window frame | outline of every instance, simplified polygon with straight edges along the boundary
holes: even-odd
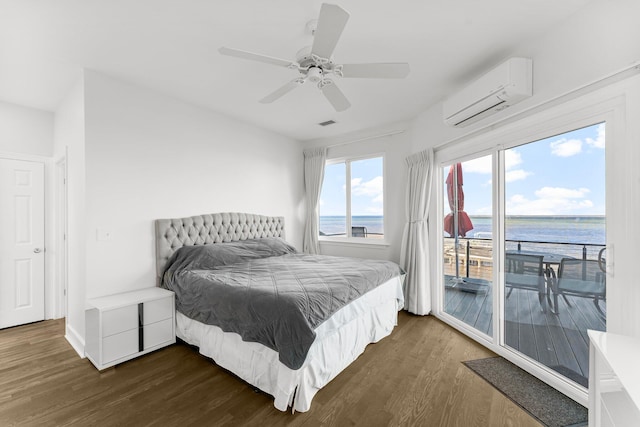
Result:
[[[344,156],[326,159],[325,164],[325,168],[330,165],[345,163],[345,202],[346,208],[345,212],[346,220],[345,228],[346,236],[318,236],[319,242],[328,242],[341,244],[358,245],[363,245],[367,246],[372,245],[385,246],[389,246],[387,235],[387,206],[385,202],[387,191],[387,169],[386,154],[383,152],[377,152],[364,155]],[[373,239],[358,237],[351,237],[351,230],[352,213],[351,204],[351,163],[357,161],[375,159],[382,158],[383,196],[383,205],[382,210],[384,235],[382,239]],[[318,204],[318,220],[320,220],[320,207]],[[319,223],[318,230],[320,230]]]
[[[496,180],[493,186],[494,232],[494,285],[497,291],[493,293],[493,337],[479,333],[444,311],[441,281],[443,270],[441,263],[443,255],[441,245],[437,244],[431,258],[432,281],[437,285],[432,287],[433,315],[498,354],[533,374],[585,406],[587,402],[587,390],[561,378],[548,369],[538,366],[532,361],[516,355],[513,351],[504,346],[504,331],[501,323],[504,318],[504,285],[501,281],[503,268],[501,261],[504,257],[504,225],[501,220],[501,214],[504,210],[504,172],[498,165],[504,165],[504,151],[508,149],[601,122],[605,122],[607,139],[606,170],[607,178],[607,212],[614,213],[612,183],[621,179],[615,179],[614,148],[621,139],[620,129],[625,128],[624,113],[625,105],[623,97],[595,93],[574,99],[524,117],[506,125],[485,130],[437,147],[435,151],[433,194],[435,200],[430,209],[430,217],[437,219],[430,224],[430,235],[439,243],[444,238],[441,224],[444,199],[442,169],[447,164],[464,161],[490,154],[494,156],[493,171],[492,175]],[[608,253],[613,254],[611,244],[615,239],[612,223],[615,215],[608,213],[606,221]],[[608,290],[616,286],[615,275],[607,278]],[[608,310],[607,315],[607,331],[611,326],[613,321]],[[610,291],[607,302],[613,307],[615,298]],[[613,89],[605,88],[604,94]]]

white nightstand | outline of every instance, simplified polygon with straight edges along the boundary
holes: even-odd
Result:
[[[590,340],[589,399],[589,427],[640,426],[640,372],[637,365],[638,358],[640,354],[640,340],[634,338],[611,333],[588,330]]]
[[[139,356],[171,344],[175,343],[175,325],[174,292],[159,288],[149,288],[140,290],[92,299],[88,301],[89,308],[85,312],[85,324],[86,332],[85,353],[89,360],[100,370]]]

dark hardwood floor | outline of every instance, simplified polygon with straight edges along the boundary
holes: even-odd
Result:
[[[540,426],[528,414],[463,365],[461,361],[494,356],[493,353],[431,316],[422,317],[400,312],[398,328],[389,337],[367,347],[365,353],[316,395],[309,412],[292,414],[275,410],[271,396],[259,392],[200,355],[195,348],[179,343],[99,373],[87,359],[80,359],[64,338],[64,320],[41,322],[0,331],[0,425],[39,426],[91,425],[104,426],[124,425],[129,426],[217,426],[221,425],[300,426]]]

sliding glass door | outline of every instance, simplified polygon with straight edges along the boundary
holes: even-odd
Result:
[[[442,163],[440,171],[442,179],[442,277],[441,296],[442,312],[463,328],[554,374],[583,387],[588,387],[588,329],[605,330],[606,325],[605,134],[605,122],[592,124],[527,143],[497,147],[488,154]]]
[[[444,235],[442,246],[444,257],[443,269],[444,311],[482,334],[493,336],[493,304],[492,300],[494,275],[493,250],[493,205],[492,188],[490,182],[493,160],[493,156],[489,155],[462,162],[458,162],[443,166],[443,183],[444,205],[443,220]]]
[[[606,330],[606,284],[602,251],[606,242],[605,217],[605,123],[599,123],[538,141],[505,150],[505,169],[504,192],[505,255],[504,344],[510,348],[521,353],[584,387],[588,387],[588,344],[587,329]]]

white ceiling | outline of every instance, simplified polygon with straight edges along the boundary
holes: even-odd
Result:
[[[590,0],[347,0],[337,2],[352,15],[333,54],[336,63],[385,62],[409,62],[412,71],[405,80],[342,79],[337,82],[352,104],[350,109],[337,114],[314,85],[304,85],[272,104],[259,104],[258,100],[297,76],[297,71],[220,55],[217,48],[225,46],[292,60],[299,49],[312,43],[312,36],[305,32],[305,24],[319,14],[321,0],[0,0],[0,100],[30,107],[53,111],[79,77],[81,68],[93,69],[123,80],[138,84],[300,140],[312,139],[355,131],[413,118],[470,79],[514,53],[515,47],[558,24],[587,4]],[[316,123],[334,119],[338,124],[322,128]]]

